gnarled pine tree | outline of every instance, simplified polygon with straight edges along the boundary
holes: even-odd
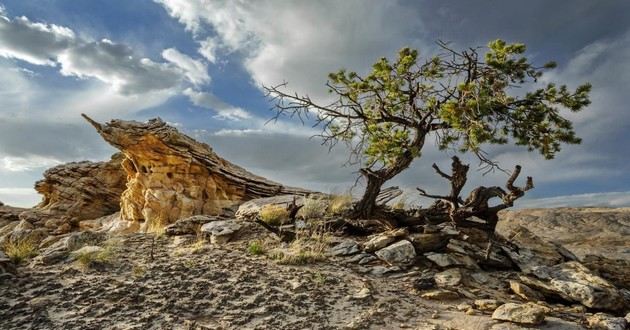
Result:
[[[330,104],[319,104],[306,95],[286,92],[286,84],[265,88],[267,96],[274,101],[274,108],[278,116],[282,115],[314,117],[315,125],[322,128],[321,139],[331,147],[340,142],[345,142],[351,151],[350,162],[363,164],[360,172],[367,180],[365,192],[355,209],[356,217],[367,218],[373,214],[376,199],[383,184],[408,168],[414,159],[419,157],[428,137],[433,134],[440,149],[455,149],[462,152],[473,152],[485,165],[496,166],[481,149],[484,144],[505,144],[510,142],[527,147],[530,151],[537,150],[547,159],[553,158],[563,143],[575,144],[580,142],[573,129],[571,122],[561,115],[561,109],[577,112],[589,104],[590,84],[584,84],[571,91],[564,85],[549,84],[536,88],[536,84],[545,70],[554,68],[556,64],[551,62],[539,67],[533,65],[523,55],[526,49],[524,44],[508,44],[500,39],[489,43],[487,48],[472,48],[462,51],[453,50],[446,43],[438,42],[443,53],[421,61],[417,50],[402,48],[394,62],[382,57],[374,64],[370,73],[364,76],[343,69],[329,75],[327,86],[334,99]],[[517,87],[522,87],[519,94],[514,91]]]

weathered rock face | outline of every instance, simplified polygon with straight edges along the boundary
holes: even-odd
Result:
[[[83,115],[106,141],[123,152],[125,156],[122,165],[127,175],[127,188],[120,197],[121,217],[126,220],[143,221],[149,226],[153,224],[169,224],[179,219],[199,214],[216,215],[242,201],[281,194],[306,194],[306,190],[287,187],[252,174],[216,155],[207,144],[200,143],[176,130],[159,119],[154,119],[144,123],[132,121],[113,120],[106,124],[100,124]]]
[[[517,254],[508,252],[513,261],[525,272],[529,272],[537,266],[551,266],[559,263],[566,259],[576,259],[589,268],[616,285],[630,289],[630,281],[627,275],[630,262],[630,209],[626,208],[614,209],[592,208],[557,208],[555,209],[533,209],[502,212],[496,230],[497,234],[509,240],[520,248]]]
[[[26,210],[26,209],[14,207],[6,205],[4,205],[1,201],[0,203],[0,228],[1,228],[11,222],[20,220],[19,219],[19,214]]]
[[[44,179],[36,182],[35,189],[44,196],[42,202],[37,206],[20,214],[20,219],[26,220],[38,227],[42,225],[53,231],[67,232],[78,225],[79,221],[101,217],[118,211],[120,195],[125,189],[126,176],[121,166],[124,156],[119,153],[112,156],[111,161],[101,162],[92,162],[88,161],[68,163],[51,168],[44,172]]]

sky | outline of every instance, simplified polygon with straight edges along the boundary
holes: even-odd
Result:
[[[490,155],[506,168],[521,164],[525,175],[534,176],[535,187],[518,205],[524,207],[595,205],[608,206],[630,206],[630,116],[627,99],[630,89],[630,1],[603,0],[489,0],[395,1],[365,0],[323,1],[103,0],[83,1],[60,0],[0,0],[0,201],[15,206],[32,206],[41,199],[32,188],[46,168],[71,161],[107,159],[115,150],[104,142],[80,116],[82,112],[102,122],[115,118],[144,121],[158,116],[187,134],[210,144],[219,155],[260,175],[288,184],[328,192],[343,192],[355,185],[357,166],[344,166],[348,152],[341,146],[330,151],[311,137],[318,130],[287,118],[268,123],[273,114],[260,86],[288,82],[291,89],[325,101],[326,74],[343,67],[364,74],[379,57],[391,57],[403,46],[419,49],[421,55],[436,53],[436,40],[449,41],[454,48],[480,47],[497,38],[527,44],[527,56],[535,63],[558,62],[558,68],[544,75],[543,81],[576,86],[587,81],[593,85],[592,104],[579,114],[568,113],[584,143],[565,147],[553,161],[519,147],[505,146],[488,148]],[[413,199],[413,189],[419,186],[430,192],[443,192],[447,186],[430,168],[434,161],[447,170],[451,153],[440,152],[429,146],[409,169],[391,181]],[[464,154],[460,157],[472,164],[468,189],[481,185],[503,185],[507,175],[499,171],[486,175],[474,170],[478,162]],[[360,194],[360,183],[351,192]]]

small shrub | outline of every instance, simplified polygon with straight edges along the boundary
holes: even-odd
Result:
[[[265,206],[260,209],[259,215],[260,219],[266,223],[273,226],[277,226],[281,225],[286,222],[289,218],[289,214],[285,207],[280,205],[276,205],[270,204]]]
[[[350,210],[351,210],[352,206],[352,197],[349,193],[347,194],[337,195],[333,195],[330,200],[328,211],[331,215],[340,215],[345,213]]]
[[[325,214],[327,210],[328,206],[328,201],[322,198],[313,197],[309,197],[304,199],[303,207],[298,211],[298,216],[299,216],[305,219],[317,219],[322,218]]]
[[[9,240],[5,242],[2,248],[11,261],[17,264],[21,263],[37,255],[37,244],[33,240],[29,239],[23,239],[21,240]]]
[[[265,253],[265,248],[262,243],[263,242],[257,241],[253,241],[248,245],[247,250],[248,252],[253,255],[261,255]]]

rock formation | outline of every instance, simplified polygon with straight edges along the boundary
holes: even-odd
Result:
[[[200,143],[176,130],[159,119],[153,119],[145,123],[131,121],[113,120],[106,124],[101,124],[83,115],[106,141],[123,152],[125,158],[121,163],[127,175],[127,189],[120,195],[121,219],[135,221],[144,221],[146,229],[154,224],[163,225],[169,224],[179,219],[199,214],[216,215],[239,203],[250,199],[285,194],[303,195],[310,193],[303,189],[287,187],[255,175],[221,158],[206,144]]]
[[[82,161],[65,164],[54,167],[44,172],[44,179],[35,183],[35,190],[43,195],[42,202],[34,208],[21,213],[19,218],[39,227],[43,226],[58,233],[67,232],[78,226],[79,221],[97,218],[117,212],[119,208],[119,197],[125,188],[126,176],[120,165],[124,157],[118,152],[109,161],[101,162]]]

